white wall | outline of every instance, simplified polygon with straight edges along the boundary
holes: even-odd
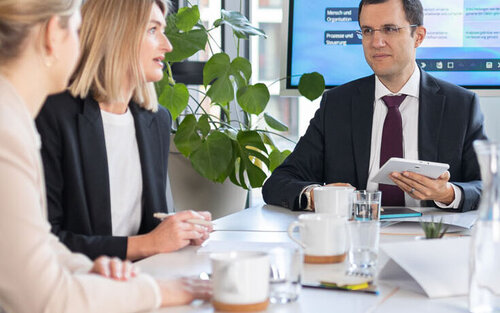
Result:
[[[484,115],[485,123],[486,133],[490,140],[500,141],[500,97],[481,97],[480,99],[481,109]]]

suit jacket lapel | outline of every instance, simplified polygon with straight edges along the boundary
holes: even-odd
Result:
[[[445,96],[438,93],[439,89],[440,89],[435,80],[425,72],[421,70],[421,79],[419,103],[418,141],[419,159],[429,161],[438,161],[438,148],[440,132],[441,122],[444,109]]]
[[[83,107],[83,112],[78,117],[79,138],[85,188],[87,191],[87,195],[93,195],[87,198],[89,211],[93,232],[96,235],[108,235],[112,234],[111,214],[109,176],[107,161],[107,157],[102,119],[98,103],[89,96],[84,100]]]
[[[153,217],[153,213],[162,209],[165,206],[154,199],[160,199],[155,193],[167,192],[165,190],[161,191],[159,187],[162,186],[162,176],[164,164],[162,141],[160,137],[159,129],[156,123],[156,118],[154,114],[146,110],[140,109],[138,105],[132,102],[129,106],[134,117],[135,127],[142,172],[143,186],[142,205],[143,209],[140,233],[150,230],[157,224]]]
[[[373,75],[360,81],[358,88],[359,92],[352,97],[352,114],[351,118],[352,132],[352,139],[354,151],[354,159],[356,167],[357,183],[357,189],[366,189],[369,170],[372,124],[374,107],[373,109],[375,89],[374,78]]]

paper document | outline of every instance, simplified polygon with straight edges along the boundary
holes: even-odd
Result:
[[[449,238],[429,240],[419,240],[382,244],[380,247],[381,252],[386,254],[389,259],[381,269],[379,276],[380,280],[389,282],[402,288],[406,288],[415,291],[415,282],[419,285],[424,293],[431,298],[457,296],[467,295],[468,291],[468,284],[470,237],[461,237],[459,238]]]

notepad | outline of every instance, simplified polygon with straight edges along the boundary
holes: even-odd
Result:
[[[413,217],[417,217],[422,216],[422,213],[411,209],[406,207],[384,207],[382,212],[381,210],[380,215],[380,219],[389,219],[398,218]]]

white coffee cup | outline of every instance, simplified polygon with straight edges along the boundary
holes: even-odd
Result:
[[[214,308],[218,311],[234,312],[243,311],[261,311],[267,308],[269,301],[269,292],[270,264],[268,254],[264,252],[240,251],[235,251],[224,253],[215,253],[210,256],[212,268],[213,294],[213,302]]]
[[[320,213],[333,213],[347,218],[351,215],[350,213],[352,205],[353,197],[354,187],[338,186],[323,186],[314,188],[314,202],[315,212]]]
[[[341,216],[329,213],[310,213],[299,215],[298,220],[291,223],[288,229],[288,234],[291,239],[296,242],[304,248],[304,263],[336,263],[343,262],[346,256],[347,246],[346,226],[347,220],[345,216]],[[293,231],[298,226],[301,240],[296,239],[293,235]]]

